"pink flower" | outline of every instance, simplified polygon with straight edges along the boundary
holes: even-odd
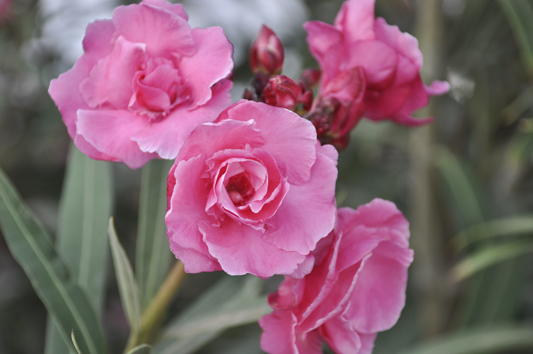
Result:
[[[336,227],[328,237],[321,240],[313,252],[315,263],[313,270],[303,278],[286,277],[276,293],[269,295],[269,302],[275,311],[259,320],[264,331],[261,338],[261,348],[270,354],[321,354],[324,339],[336,354],[371,354],[377,332],[391,328],[396,322],[404,305],[408,268],[413,259],[413,251],[408,248],[408,223],[392,202],[376,199],[370,203],[353,210],[348,208],[339,209]]]
[[[233,69],[232,46],[220,28],[191,29],[182,5],[169,3],[163,0],[145,0],[140,4],[115,8],[112,19],[95,21],[88,26],[83,43],[85,53],[80,57],[72,69],[51,82],[49,92],[61,112],[69,133],[80,150],[91,157],[97,159],[123,162],[132,168],[138,168],[153,158],[173,159],[188,135],[199,124],[214,120],[221,111],[231,104],[229,93],[232,83],[226,79]]]
[[[335,20],[334,26],[318,21],[307,22],[304,26],[308,33],[307,39],[312,53],[323,70],[321,90],[326,90],[329,83],[343,73],[358,67],[364,68],[366,84],[364,101],[366,117],[376,121],[390,119],[397,123],[414,126],[429,122],[432,118],[420,119],[410,117],[414,111],[427,105],[430,95],[444,94],[449,88],[448,83],[435,81],[429,88],[424,85],[419,75],[423,59],[416,39],[409,34],[400,32],[397,26],[388,26],[384,19],[374,17],[374,0],[348,0],[343,5]]]
[[[184,144],[170,173],[168,181],[169,207],[166,217],[167,232],[172,252],[184,263],[186,271],[192,273],[222,270],[233,276],[249,273],[265,278],[277,274],[292,274],[316,246],[317,242],[332,230],[335,217],[334,191],[337,174],[336,165],[337,153],[331,145],[319,146],[313,124],[288,110],[252,101],[241,100],[222,113],[215,123],[206,123],[195,129]]]

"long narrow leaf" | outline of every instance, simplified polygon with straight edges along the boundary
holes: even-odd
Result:
[[[23,203],[12,185],[0,169],[0,227],[3,233],[7,244],[13,256],[21,265],[58,328],[64,341],[70,343],[69,347],[74,350],[70,340],[72,329],[76,333],[79,346],[83,354],[102,354],[106,352],[105,342],[94,310],[86,295],[70,275],[64,261],[60,258],[44,228]]]
[[[527,0],[499,0],[499,3],[514,33],[521,51],[522,57],[527,70],[533,75],[533,4]]]
[[[142,302],[142,308],[145,309],[161,284],[166,274],[172,255],[169,248],[164,219],[166,211],[166,182],[172,161],[162,160],[151,160],[143,169],[141,185],[141,194],[140,199],[138,232],[136,250],[136,271]]]
[[[509,259],[515,258],[528,253],[533,252],[533,241],[522,240],[522,241],[511,242],[499,244],[493,244],[471,254],[455,266],[452,270],[452,276],[456,281],[460,281],[471,276],[476,273],[491,266]]]
[[[64,186],[60,203],[59,223],[56,241],[56,246],[59,253],[64,260],[72,276],[87,295],[98,316],[101,311],[108,260],[109,250],[107,232],[107,225],[111,212],[113,198],[110,166],[108,162],[96,161],[82,154],[75,146],[71,144]],[[48,318],[45,348],[45,354],[59,354],[68,352],[68,344],[62,340],[51,318]]]
[[[139,328],[141,314],[139,294],[138,289],[132,268],[125,252],[118,239],[114,227],[113,221],[112,217],[109,221],[109,229],[108,229],[116,277],[124,311],[128,320],[132,332],[137,332]]]
[[[528,349],[533,350],[533,326],[499,326],[501,327],[479,328],[474,328],[436,340],[426,344],[420,345],[414,348],[401,351],[400,354],[476,354],[507,353],[513,350]]]

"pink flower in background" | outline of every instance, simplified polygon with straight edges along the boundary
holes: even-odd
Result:
[[[420,77],[420,71],[423,59],[416,39],[409,34],[400,32],[397,26],[390,26],[381,18],[374,18],[374,0],[348,0],[343,5],[336,18],[333,26],[319,21],[307,22],[304,26],[308,34],[307,38],[311,52],[318,62],[323,72],[320,90],[325,90],[332,80],[354,68],[360,67],[364,69],[366,88],[364,99],[364,116],[376,121],[388,119],[400,124],[415,126],[429,122],[432,118],[420,119],[410,117],[414,111],[428,104],[429,96],[446,93],[450,87],[447,83],[435,81],[430,87],[425,86]]]
[[[303,278],[286,277],[276,293],[269,295],[269,302],[275,311],[259,320],[264,331],[261,338],[261,348],[271,354],[321,354],[324,340],[336,354],[371,354],[376,333],[391,328],[396,322],[404,305],[408,268],[413,259],[413,251],[408,248],[409,229],[407,221],[392,202],[376,199],[370,203],[362,206],[355,210],[348,208],[339,208],[336,228],[328,237],[321,240],[313,252],[315,263],[313,270]]]
[[[262,277],[268,277],[277,274],[292,274],[316,246],[317,242],[332,230],[335,217],[335,190],[337,153],[331,145],[319,146],[312,123],[287,110],[256,102],[243,100],[230,107],[220,115],[216,122],[203,124],[194,130],[184,144],[169,175],[168,186],[168,211],[166,217],[167,232],[172,252],[184,263],[186,272],[196,272],[223,270],[232,276],[249,273]]]
[[[80,150],[91,157],[97,159],[123,162],[132,168],[138,168],[153,158],[173,159],[188,135],[199,124],[213,120],[232,102],[229,93],[232,83],[226,79],[232,72],[232,46],[220,28],[191,29],[182,5],[169,3],[163,0],[144,0],[139,5],[121,6],[114,10],[112,20],[97,20],[88,26],[83,43],[84,52],[72,69],[51,82],[49,92],[61,112],[69,133]]]

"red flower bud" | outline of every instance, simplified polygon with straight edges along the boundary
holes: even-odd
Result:
[[[306,89],[310,89],[315,87],[319,81],[321,76],[321,70],[313,68],[307,68],[303,70],[300,80]]]
[[[256,40],[252,44],[250,52],[250,64],[253,72],[255,73],[262,72],[271,75],[276,75],[281,73],[284,57],[284,53],[282,43],[272,30],[266,26],[263,25]]]
[[[284,75],[277,75],[272,77],[271,77],[263,92],[262,98],[264,102],[270,105],[284,108],[295,111],[298,110],[308,111],[310,109],[313,99],[313,95],[311,91],[306,91],[302,84],[298,84],[288,77]]]

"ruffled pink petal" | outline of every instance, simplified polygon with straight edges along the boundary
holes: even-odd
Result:
[[[261,349],[270,354],[307,354],[304,352],[302,353],[298,351],[295,341],[296,341],[294,329],[296,322],[295,316],[289,311],[275,310],[274,312],[261,318],[259,324],[263,330],[261,337]],[[320,350],[317,354],[322,352]]]
[[[393,83],[397,72],[397,67],[399,59],[398,54],[389,46],[382,42],[368,40],[354,43],[349,48],[343,63],[341,65],[341,70],[347,70],[359,66],[364,68],[366,83],[370,88],[377,89],[382,89],[387,87]]]
[[[427,94],[431,96],[440,95],[444,94],[448,92],[450,88],[450,84],[448,82],[442,81],[434,81],[429,85],[431,86],[426,86],[426,90]]]
[[[361,342],[361,348],[358,354],[372,354],[373,348],[374,348],[374,344],[377,334],[378,333],[369,334],[365,334],[359,333],[359,335]]]
[[[192,35],[197,50],[194,55],[182,58],[178,68],[181,76],[187,80],[187,84],[192,88],[192,101],[189,109],[193,109],[200,105],[204,104],[210,100],[212,95],[211,86],[230,75],[233,68],[233,62],[232,57],[233,47],[220,27],[211,27],[204,29],[196,28],[192,30]]]
[[[354,329],[362,333],[374,333],[391,328],[397,321],[405,302],[405,293],[407,282],[407,269],[413,259],[413,251],[390,242],[384,241],[375,248],[371,257],[363,266],[350,300],[350,306],[344,316],[349,319]]]
[[[307,32],[307,41],[309,45],[309,49],[318,62],[323,72],[321,77],[324,85],[329,79],[335,77],[342,62],[345,58],[343,45],[344,37],[343,33],[338,29],[331,25],[318,21],[311,21],[304,24],[304,28]]]
[[[136,142],[131,140],[131,136],[141,130],[147,128],[148,122],[144,117],[140,117],[128,111],[121,110],[103,111],[78,110],[78,119],[76,125],[78,134],[80,135],[99,151],[124,163],[133,169],[140,167],[150,160],[156,157],[156,154],[147,153],[140,150]]]
[[[85,54],[94,58],[93,66],[98,60],[106,56],[113,50],[113,42],[112,40],[115,28],[111,20],[97,20],[87,25],[85,36],[82,42]]]
[[[114,11],[112,20],[116,30],[117,36],[121,35],[132,42],[146,44],[146,51],[152,58],[162,57],[170,59],[176,55],[183,56],[189,56],[195,54],[196,48],[189,24],[184,18],[164,9],[147,5],[139,4],[141,5],[118,6]]]
[[[231,81],[228,80],[220,85],[216,85],[213,90],[213,95],[210,101],[206,104],[191,111],[188,110],[184,107],[180,106],[173,110],[171,114],[159,121],[154,122],[141,131],[133,135],[132,139],[137,142],[141,150],[147,152],[154,152],[164,159],[175,159],[181,147],[191,132],[201,124],[207,122],[214,120],[221,111],[231,103],[231,98],[229,92],[232,85]],[[194,150],[193,152],[179,159],[187,159],[191,157],[205,152],[205,149]],[[190,141],[198,141],[198,145],[192,145],[198,147],[213,140],[195,140],[194,138]],[[221,135],[216,139],[221,140],[226,140],[225,135]]]
[[[323,347],[323,341],[320,335],[316,329],[315,331],[300,333],[296,333],[296,345],[298,349],[298,354],[321,354]]]
[[[164,0],[144,0],[140,3],[147,5],[151,5],[150,6],[162,8],[171,12],[181,17],[187,21],[189,20],[188,15],[185,10],[182,4],[174,4]]]
[[[270,227],[263,237],[268,242],[284,250],[297,252],[306,256],[316,245],[319,240],[327,235],[333,228],[335,221],[335,204],[334,197],[337,172],[334,161],[322,154],[317,154],[316,161],[311,170],[311,179],[304,185],[292,185],[278,211],[269,222]]]
[[[353,329],[349,321],[348,321],[341,316],[333,318],[325,323],[320,327],[320,333],[334,353],[339,354],[359,354],[362,346],[361,340],[358,333]]]
[[[288,252],[280,249],[266,242],[262,238],[262,232],[236,222],[232,219],[226,218],[219,226],[215,226],[209,223],[203,222],[199,223],[199,229],[203,236],[203,240],[207,244],[210,254],[216,258],[225,272],[231,275],[240,275],[248,273],[264,278],[270,277],[275,274],[291,274],[297,267],[301,263],[305,260],[305,256],[300,255],[296,252]]]
[[[293,291],[296,285],[300,283],[299,281],[291,276],[285,276],[284,280],[280,285],[275,293],[271,293],[268,297],[268,302],[271,307],[275,309],[283,309],[281,310],[291,309],[295,305],[296,305],[299,299],[297,295]]]
[[[264,143],[264,138],[259,130],[255,129],[256,123],[253,121],[244,121],[226,120],[216,123],[208,123],[198,126],[190,135],[179,152],[178,160],[185,160],[197,155],[202,154],[209,158],[219,151],[234,149],[236,150],[245,149],[248,144],[250,148],[261,147]]]
[[[343,233],[348,234],[352,232],[351,230],[358,226],[364,226],[370,229],[381,229],[386,231],[387,235],[382,240],[386,239],[404,247],[408,247],[408,242],[410,234],[409,229],[409,223],[398,209],[394,203],[382,199],[376,198],[369,203],[361,206],[354,210],[350,208],[339,208],[337,212],[337,230],[342,230]],[[353,237],[358,241],[364,240],[364,236],[355,234]]]
[[[88,77],[81,82],[79,89],[87,104],[92,108],[126,109],[133,93],[133,79],[136,73],[141,67],[145,60],[145,44],[128,42],[124,37],[120,36],[116,41],[112,51],[108,56],[100,60],[92,69]]]
[[[334,22],[335,26],[345,34],[348,43],[360,40],[371,40],[375,38],[374,29],[374,17],[375,0],[352,0],[348,1],[345,1]]]
[[[315,146],[316,142],[316,130],[310,121],[301,118],[295,113],[286,109],[246,100],[241,100],[224,112],[225,116],[230,119],[242,121],[254,120],[256,124],[255,128],[259,130],[265,141],[261,149],[267,152],[275,159],[282,174],[287,177],[290,185],[299,185],[307,182],[311,176],[311,168],[315,162],[316,156]]]
[[[180,161],[173,167],[168,185],[171,196],[169,200],[169,209],[166,214],[165,221],[167,228],[167,234],[172,252],[184,263],[186,271],[193,273],[220,270],[221,268],[217,261],[210,255],[206,245],[202,239],[202,235],[198,229],[198,221],[203,218],[207,218],[204,211],[205,202],[209,188],[202,176],[205,169],[205,158],[201,155],[185,161]]]
[[[423,61],[423,57],[418,45],[417,39],[408,33],[402,33],[397,26],[388,25],[383,18],[377,18],[375,22],[375,29],[376,39],[382,41],[391,47],[400,54],[409,59],[414,67],[418,70],[422,67]]]
[[[383,91],[367,90],[364,101],[365,107],[365,117],[375,120],[391,119],[405,106],[407,101],[414,92],[414,84],[405,84],[407,85],[393,86]],[[425,102],[427,103],[427,94]],[[412,111],[408,113],[409,115]]]
[[[319,153],[331,159],[335,164],[335,166],[337,165],[338,157],[338,152],[333,145],[327,144],[326,144],[322,146],[318,140],[315,146],[317,153]]]

